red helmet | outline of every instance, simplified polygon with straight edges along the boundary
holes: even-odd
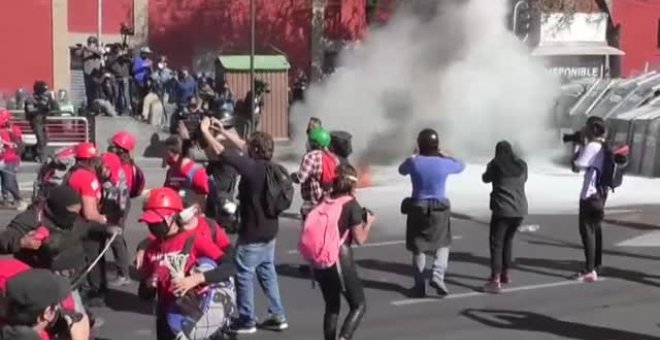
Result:
[[[84,160],[91,159],[97,156],[97,149],[94,143],[90,142],[82,142],[77,145],[75,149],[75,158],[80,160]]]
[[[111,143],[116,146],[120,148],[130,152],[135,148],[136,144],[136,139],[133,135],[129,133],[124,131],[120,131],[114,135],[111,139]]]
[[[172,189],[171,188],[161,187],[152,190],[150,193],[143,206],[143,213],[139,219],[140,222],[151,223],[157,223],[162,221],[167,217],[180,212],[183,210],[183,201],[179,193]]]

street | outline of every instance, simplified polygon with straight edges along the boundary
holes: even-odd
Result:
[[[404,245],[405,220],[399,213],[399,201],[410,191],[404,179],[396,179],[395,168],[384,168],[376,172],[376,186],[358,191],[360,201],[376,213],[378,220],[366,245],[356,248],[355,253],[367,297],[367,313],[354,339],[590,339],[619,339],[623,340],[660,339],[660,318],[656,315],[660,305],[660,276],[657,272],[658,264],[657,244],[653,247],[639,247],[634,238],[654,238],[657,233],[645,228],[604,224],[604,269],[602,279],[595,283],[579,283],[569,279],[581,266],[583,255],[577,229],[577,186],[570,190],[565,188],[580,181],[579,177],[553,177],[554,186],[543,172],[530,174],[529,190],[531,215],[525,220],[525,225],[540,225],[539,231],[517,234],[514,251],[516,266],[512,273],[512,282],[501,295],[489,295],[479,292],[489,274],[487,188],[473,176],[483,169],[475,165],[464,174],[449,180],[449,197],[454,196],[453,208],[457,217],[452,221],[453,243],[447,282],[451,294],[445,298],[410,299],[407,292],[412,285],[411,258]],[[290,213],[281,218],[277,248],[278,270],[282,297],[288,314],[290,329],[282,333],[262,332],[241,338],[264,339],[321,339],[323,303],[319,288],[313,289],[311,279],[297,270],[302,258],[296,253],[299,222],[294,215],[300,203],[297,197]],[[136,297],[137,283],[109,294],[106,308],[94,310],[105,322],[96,335],[105,339],[154,339],[154,324],[150,307]],[[640,205],[640,201],[659,202],[643,191],[653,180],[634,178],[616,194],[626,199],[612,199],[610,217],[631,213],[660,213],[660,206]],[[126,231],[131,251],[147,232],[146,227],[135,222]],[[159,185],[165,172],[154,162],[145,167],[150,186]],[[267,304],[259,290],[257,296],[258,315],[265,316]],[[0,213],[0,222],[7,223],[14,213],[5,210]],[[139,208],[131,212],[131,220],[136,222]],[[21,174],[21,182],[27,184],[30,174]],[[546,190],[538,195],[540,183],[545,183]],[[538,196],[546,196],[546,201],[531,201]],[[556,205],[555,201],[567,201],[565,205]],[[470,189],[462,183],[475,183]],[[132,207],[140,207],[142,202],[135,202]]]

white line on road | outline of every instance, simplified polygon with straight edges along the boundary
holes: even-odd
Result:
[[[391,301],[391,304],[395,306],[402,306],[441,301],[449,299],[458,299],[486,295],[490,295],[489,293],[481,292],[467,292],[469,293],[464,293],[449,295],[443,298],[430,298],[408,299]],[[535,290],[540,289],[583,284],[583,282],[577,281],[562,281],[551,283],[523,286],[504,289],[500,292],[505,293],[509,293],[521,291]],[[597,282],[605,281],[601,277]]]
[[[405,244],[405,240],[398,240],[394,241],[390,241],[380,242],[369,243],[361,245],[352,245],[352,248],[362,248],[377,247],[394,245]],[[288,253],[286,254],[297,254],[299,250],[290,250],[286,252]],[[462,239],[462,236],[458,235],[457,236],[453,236],[452,239],[457,240]]]

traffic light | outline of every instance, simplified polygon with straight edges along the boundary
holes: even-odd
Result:
[[[531,30],[532,18],[532,10],[530,5],[529,0],[520,0],[515,3],[513,14],[513,31],[516,36],[523,41],[526,41],[528,38]]]

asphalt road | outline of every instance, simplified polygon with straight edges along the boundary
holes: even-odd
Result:
[[[660,339],[660,276],[657,272],[659,256],[655,248],[628,248],[615,246],[619,242],[645,234],[649,231],[610,225],[604,227],[605,242],[604,275],[601,281],[592,284],[572,282],[569,277],[579,269],[583,257],[578,235],[576,217],[570,214],[530,216],[525,223],[541,225],[537,232],[518,234],[515,247],[516,268],[512,273],[513,282],[506,293],[499,295],[486,295],[479,291],[489,273],[488,228],[483,222],[455,218],[452,226],[454,238],[447,283],[452,295],[446,298],[410,299],[407,295],[412,284],[410,258],[403,245],[404,223],[398,212],[400,196],[383,199],[383,193],[377,188],[359,192],[362,202],[376,212],[378,220],[368,244],[355,250],[367,296],[367,314],[354,339],[450,339],[454,340],[495,339],[548,339],[623,340]],[[243,338],[264,339],[321,339],[323,304],[320,291],[312,288],[310,279],[298,273],[296,266],[302,262],[296,251],[298,220],[284,216],[278,240],[277,253],[281,289],[291,328],[283,333],[261,332]],[[151,307],[135,297],[137,284],[110,293],[106,307],[94,311],[106,321],[97,336],[107,339],[155,339]],[[127,235],[131,250],[146,233],[146,228],[136,222],[128,226]],[[157,185],[163,178],[163,171],[154,165],[147,169],[150,185]],[[257,292],[258,315],[266,315],[266,305],[261,293]],[[0,222],[5,223],[14,215],[9,211],[0,211]],[[137,209],[130,214],[134,222],[139,213]],[[132,207],[140,207],[142,202],[135,202]],[[22,174],[22,181],[30,176]],[[471,211],[460,211],[467,216]]]

